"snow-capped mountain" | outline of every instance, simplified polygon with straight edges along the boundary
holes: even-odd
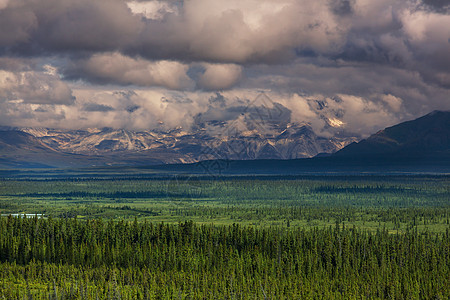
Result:
[[[290,123],[282,127],[269,125],[264,128],[257,128],[244,122],[209,122],[189,131],[179,128],[165,131],[161,130],[138,131],[118,130],[109,128],[78,130],[59,130],[44,128],[21,128],[20,131],[25,132],[33,136],[49,147],[59,152],[87,155],[100,155],[104,156],[132,154],[148,158],[156,158],[163,163],[184,162],[194,162],[207,159],[288,159],[312,157],[320,153],[333,153],[356,140],[352,138],[326,138],[317,136],[308,124]]]
[[[3,157],[8,161],[34,161],[32,157],[39,157],[39,163],[46,164],[45,157],[53,157],[50,166],[64,166],[71,165],[90,166],[119,165],[144,165],[174,163],[191,163],[204,160],[219,159],[232,160],[309,158],[324,153],[332,154],[358,139],[346,133],[343,137],[341,128],[333,128],[331,120],[337,120],[342,116],[334,113],[329,116],[321,115],[329,123],[333,130],[329,128],[322,135],[316,133],[308,122],[292,122],[292,111],[281,104],[272,100],[264,94],[261,94],[252,101],[245,101],[233,106],[226,106],[220,95],[211,99],[204,111],[195,115],[188,128],[172,128],[162,122],[158,127],[140,131],[106,128],[94,128],[78,130],[70,130],[43,128],[3,128],[3,130],[24,133],[29,144],[39,144],[40,150],[44,145],[47,150],[26,152],[21,148],[21,157],[13,157],[14,151],[10,149]],[[11,145],[13,150],[16,145]]]

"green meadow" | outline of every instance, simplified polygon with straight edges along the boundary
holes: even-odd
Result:
[[[43,214],[48,217],[61,218],[132,220],[173,223],[189,220],[202,224],[229,225],[235,223],[251,226],[264,227],[278,226],[295,228],[328,227],[337,223],[373,231],[380,228],[397,231],[403,231],[414,228],[420,231],[445,232],[449,225],[450,191],[450,178],[445,176],[323,176],[301,177],[188,177],[179,176],[156,180],[124,179],[108,180],[92,179],[35,180],[8,180],[0,181],[0,210],[3,215],[22,213],[33,214]]]

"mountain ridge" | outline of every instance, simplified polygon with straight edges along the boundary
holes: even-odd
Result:
[[[405,155],[413,156],[428,155],[436,151],[450,151],[450,111],[434,111],[419,118],[388,127],[356,143],[353,143],[335,153],[334,156],[364,156],[385,155],[389,154],[394,156]]]
[[[50,130],[54,137],[45,129],[35,129],[35,136],[22,132],[20,136],[34,145],[27,147],[20,145],[3,145],[0,131],[0,150],[9,147],[6,156],[4,151],[0,151],[0,165],[9,167],[14,166],[21,167],[27,164],[70,167],[128,166],[153,172],[224,174],[232,173],[247,174],[287,174],[323,172],[445,172],[450,173],[450,112],[437,111],[411,121],[407,121],[384,129],[359,142],[355,142],[334,153],[325,155],[317,152],[314,158],[288,159],[280,158],[284,151],[298,155],[309,149],[318,150],[316,142],[324,139],[327,144],[330,140],[316,136],[311,128],[305,125],[291,125],[282,130],[275,128],[277,136],[268,131],[263,133],[253,130],[242,130],[233,135],[224,135],[213,136],[205,130],[199,130],[196,134],[188,133],[181,128],[168,132],[146,133],[151,137],[154,147],[135,152],[124,150],[111,151],[117,144],[108,145],[115,134],[125,134],[130,146],[137,141],[132,136],[142,137],[144,133],[133,133],[111,129],[94,129],[75,132],[89,136],[89,147],[97,147],[97,153],[90,155],[79,153],[69,153],[60,151],[61,147],[53,147],[62,141],[70,141],[70,133]],[[102,138],[98,138],[98,133],[103,133]],[[73,143],[78,148],[82,143]],[[291,139],[296,143],[290,143]]]
[[[44,128],[23,128],[17,129],[31,134],[49,146],[63,152],[89,155],[120,151],[141,152],[153,149],[171,149],[191,158],[192,162],[200,160],[193,155],[200,152],[203,158],[253,159],[262,158],[276,158],[287,159],[312,157],[320,153],[332,153],[355,140],[355,138],[326,138],[316,135],[310,126],[305,124],[289,124],[289,127],[279,129],[275,134],[260,133],[256,130],[248,130],[238,131],[228,128],[217,135],[210,134],[205,130],[199,130],[195,132],[184,131],[180,128],[168,131],[133,131],[107,128],[99,129],[73,130],[59,130]],[[268,151],[273,154],[265,155]]]
[[[4,132],[21,135],[25,133],[32,137],[28,141],[31,147],[27,157],[26,153],[19,157],[21,162],[34,162],[38,156],[40,163],[45,154],[52,158],[48,163],[49,166],[62,167],[73,166],[74,162],[70,161],[70,155],[74,155],[76,163],[85,166],[140,165],[149,165],[173,163],[193,163],[210,159],[232,159],[236,160],[267,159],[289,159],[313,157],[319,153],[332,153],[355,140],[355,138],[327,138],[316,135],[310,126],[305,123],[289,123],[283,127],[268,125],[263,130],[248,126],[244,123],[217,123],[211,122],[193,132],[189,132],[180,127],[170,130],[134,131],[108,128],[76,130],[61,130],[46,128],[10,128]],[[15,152],[14,138],[11,138],[9,148],[0,153],[0,158],[8,157],[12,163],[15,157],[11,154]]]
[[[384,129],[359,142],[355,142],[330,155],[318,155],[313,158],[286,160],[264,160],[242,161],[212,160],[186,165],[177,165],[157,166],[156,169],[167,171],[201,174],[208,174],[217,176],[229,174],[314,174],[322,173],[331,174],[344,173],[348,174],[393,173],[429,173],[450,174],[450,111],[435,111],[419,118],[401,123]]]

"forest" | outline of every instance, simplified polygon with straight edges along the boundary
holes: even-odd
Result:
[[[0,297],[6,299],[450,299],[450,255],[450,178],[446,176],[326,176],[227,178],[178,177],[162,179],[87,178],[0,180]],[[22,213],[44,215],[26,218],[11,216]]]

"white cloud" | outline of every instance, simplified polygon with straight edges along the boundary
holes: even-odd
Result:
[[[366,136],[386,127],[393,125],[399,122],[398,116],[387,110],[380,104],[364,98],[352,95],[338,95],[340,101],[335,101],[332,99],[326,99],[330,106],[330,109],[334,109],[335,111],[342,110],[342,116],[339,120],[346,124],[345,128],[352,132],[362,136]]]
[[[21,100],[26,103],[41,104],[60,104],[69,105],[73,103],[74,99],[71,90],[65,82],[61,81],[58,76],[36,71],[14,72],[0,70],[0,97],[4,99],[4,101]]]
[[[127,3],[128,7],[130,8],[133,14],[141,15],[148,19],[158,20],[163,18],[166,14],[171,13],[178,13],[178,7],[166,1],[132,1]]]
[[[403,26],[403,30],[410,46],[413,47],[417,58],[421,60],[426,60],[433,63],[434,67],[444,70],[448,73],[450,66],[450,14],[442,14],[423,11],[415,11],[405,10],[401,16]]]
[[[185,57],[193,60],[240,63],[250,61],[280,61],[288,59],[294,55],[296,49],[312,49],[321,53],[334,53],[344,41],[343,31],[337,23],[337,19],[328,8],[328,0],[306,1],[282,0],[278,1],[266,0],[247,0],[243,1],[233,0],[226,1],[216,0],[193,0],[184,2],[178,14],[173,15],[162,22],[150,22],[143,32],[142,46],[142,54],[148,56],[177,56],[181,58]]]
[[[199,77],[198,84],[201,88],[208,90],[219,90],[228,89],[235,85],[241,77],[242,73],[242,67],[238,65],[232,64],[202,64],[205,68],[205,72]]]
[[[78,73],[83,78],[90,78],[91,80],[114,84],[125,85],[152,86],[162,86],[171,89],[186,89],[192,87],[194,83],[186,73],[189,67],[187,65],[174,61],[168,61],[164,60],[158,61],[150,61],[140,58],[132,58],[116,52],[114,53],[96,54],[86,60],[79,62],[73,66],[71,72]]]
[[[8,6],[9,2],[9,0],[0,0],[0,10],[6,8]]]
[[[382,95],[381,98],[394,112],[399,112],[401,108],[403,102],[401,98],[394,96],[390,94],[386,94],[388,95]]]
[[[14,73],[2,70],[0,70],[0,94],[2,97],[6,97],[8,91],[10,91],[13,87],[17,86],[17,78]]]

